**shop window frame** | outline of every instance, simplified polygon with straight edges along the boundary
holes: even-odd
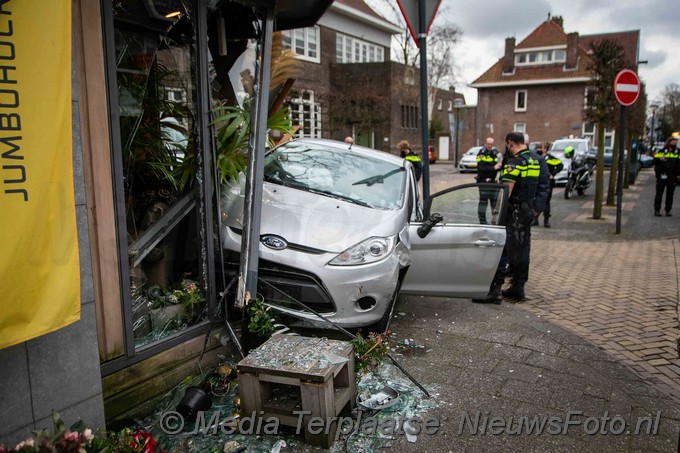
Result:
[[[132,322],[131,291],[129,278],[128,243],[126,236],[125,202],[122,184],[124,174],[120,155],[121,151],[117,83],[115,59],[114,24],[113,10],[110,3],[102,0],[100,4],[102,15],[102,35],[104,47],[104,66],[109,116],[109,144],[111,152],[111,162],[114,190],[113,207],[118,237],[118,262],[121,296],[118,302],[122,315],[122,328],[124,336],[124,350],[122,355],[102,363],[102,375],[108,375],[178,345],[192,338],[207,333],[214,321],[216,297],[214,267],[209,263],[214,263],[215,255],[212,245],[213,206],[211,186],[212,176],[209,156],[212,141],[208,123],[209,117],[209,90],[207,29],[207,5],[199,0],[191,0],[190,7],[194,11],[195,43],[195,57],[196,109],[194,133],[196,150],[203,150],[203,158],[199,159],[200,165],[197,169],[205,183],[197,185],[195,200],[199,214],[197,227],[198,235],[204,237],[205,260],[203,264],[205,275],[206,301],[208,309],[208,318],[204,321],[172,334],[162,339],[141,347],[135,347]],[[113,302],[108,300],[108,309]]]

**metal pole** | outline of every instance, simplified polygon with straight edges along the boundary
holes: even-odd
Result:
[[[656,108],[652,107],[652,119],[650,131],[650,153],[654,146],[655,142],[654,136],[655,120],[655,112]]]
[[[427,71],[426,27],[426,17],[425,0],[418,0],[419,15],[418,40],[420,52],[420,85],[421,107],[421,126],[422,148],[422,162],[423,170],[422,174],[423,186],[423,196],[426,201],[429,198],[430,190],[428,143],[428,114]]]
[[[454,157],[454,169],[458,168],[459,150],[459,140],[460,118],[459,119],[460,111],[460,107],[454,107],[455,116],[455,124],[456,132],[455,136]]]
[[[261,217],[262,186],[264,170],[264,159],[267,128],[267,115],[269,100],[269,87],[272,49],[273,19],[273,10],[271,6],[267,6],[264,10],[263,29],[260,37],[262,49],[259,59],[256,88],[254,97],[251,101],[251,122],[253,126],[250,137],[248,166],[245,190],[244,219],[246,224],[243,230],[238,290],[236,305],[242,308],[245,304],[247,297],[255,298],[257,293],[257,279],[259,256],[259,240]]]
[[[617,198],[616,221],[616,234],[620,234],[621,230],[622,197],[623,195],[623,169],[624,161],[623,157],[624,151],[625,125],[625,106],[621,106],[620,119],[620,125],[619,129],[621,136],[619,140],[618,171],[617,175]],[[613,175],[609,176],[613,178]]]

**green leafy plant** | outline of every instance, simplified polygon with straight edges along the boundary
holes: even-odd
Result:
[[[248,329],[250,332],[256,334],[261,337],[270,337],[275,331],[276,318],[270,313],[271,307],[265,305],[262,299],[258,298],[250,301],[247,306],[247,310],[249,318]]]
[[[357,334],[355,338],[350,342],[353,346],[356,359],[356,367],[357,371],[363,371],[368,372],[380,365],[388,351],[388,345],[387,338],[388,332],[384,332],[379,334],[374,333],[370,333],[367,337],[363,337],[361,334]]]
[[[215,117],[211,123],[215,128],[215,135],[217,143],[216,159],[220,185],[228,180],[235,180],[246,165],[248,143],[251,129],[250,120],[251,101],[248,97],[242,105],[228,106],[219,106],[212,111]],[[293,131],[289,118],[287,108],[281,108],[268,117],[267,126],[268,130],[292,135]],[[272,148],[274,144],[272,138],[268,135],[266,148]]]

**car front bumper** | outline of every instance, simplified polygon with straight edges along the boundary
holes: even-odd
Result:
[[[260,244],[259,277],[267,283],[260,283],[258,290],[266,302],[271,302],[275,310],[315,322],[321,321],[318,316],[290,300],[295,298],[330,321],[342,327],[361,327],[376,323],[382,318],[396,292],[401,270],[410,263],[410,252],[403,243],[399,242],[385,259],[374,263],[352,266],[336,266],[326,264],[340,253],[312,253],[289,248],[282,250],[272,250]],[[229,228],[224,228],[223,245],[227,252],[226,271],[231,277],[238,276],[240,242],[241,235]]]

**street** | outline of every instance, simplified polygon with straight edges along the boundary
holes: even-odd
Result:
[[[651,170],[643,170],[632,187],[625,189],[621,235],[614,235],[615,207],[603,207],[604,220],[591,220],[594,185],[583,196],[565,200],[562,187],[554,189],[552,228],[533,227],[531,263],[526,302],[497,305],[478,305],[468,300],[401,296],[391,328],[395,339],[406,338],[425,347],[403,355],[399,360],[427,387],[437,393],[438,405],[432,412],[442,420],[442,429],[436,436],[419,435],[415,447],[424,451],[677,451],[680,416],[680,363],[676,346],[677,333],[678,269],[676,260],[680,247],[677,234],[680,224],[678,217],[653,218],[654,177]],[[660,415],[658,435],[606,434],[575,428],[562,435],[471,434],[468,430],[460,433],[461,419],[476,410],[490,417],[554,417],[562,421],[575,411],[585,418],[620,415],[630,427],[641,415]],[[432,193],[445,187],[474,181],[474,174],[459,175],[450,164],[431,165]],[[393,443],[396,451],[412,451],[413,445],[398,436]]]

